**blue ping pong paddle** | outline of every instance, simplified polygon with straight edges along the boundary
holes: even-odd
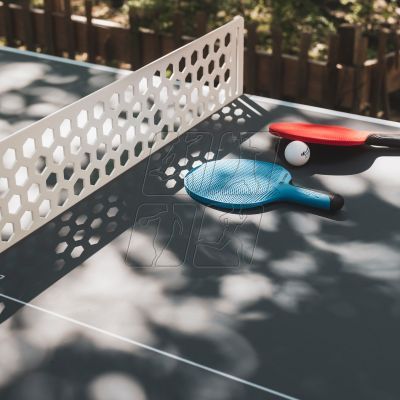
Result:
[[[342,208],[344,201],[340,195],[321,192],[296,186],[291,183],[292,177],[286,169],[279,165],[267,162],[245,159],[225,159],[216,161],[207,162],[189,172],[184,179],[184,185],[189,195],[196,200],[207,205],[230,209],[248,209],[271,203],[280,201],[297,203],[303,205],[333,212]]]

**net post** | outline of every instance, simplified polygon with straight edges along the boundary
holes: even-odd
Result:
[[[244,67],[244,18],[240,16],[235,16],[233,20],[237,23],[236,34],[236,95],[239,96],[243,94],[243,89]]]

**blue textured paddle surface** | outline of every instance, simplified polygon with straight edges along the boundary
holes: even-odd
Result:
[[[184,180],[184,184],[187,191],[193,198],[208,205],[212,205],[224,208],[251,208],[275,201],[279,199],[279,193],[276,189],[282,183],[289,183],[291,179],[290,173],[284,168],[276,164],[254,160],[240,159],[225,159],[221,160],[208,162],[189,172]]]

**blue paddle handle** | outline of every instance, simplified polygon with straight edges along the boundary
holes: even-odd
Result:
[[[300,204],[311,207],[333,212],[337,211],[343,207],[344,201],[341,196],[336,194],[313,190],[296,186],[289,184],[284,184],[284,187],[280,190],[284,200]]]

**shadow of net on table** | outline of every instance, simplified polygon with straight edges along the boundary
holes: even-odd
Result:
[[[2,294],[29,301],[130,227],[134,227],[129,250],[118,248],[120,258],[133,273],[151,277],[158,268],[175,266],[171,273],[181,276],[180,285],[165,291],[165,303],[170,310],[181,310],[180,306],[201,304],[210,328],[208,336],[202,327],[188,331],[173,319],[162,321],[152,318],[153,309],[146,310],[148,325],[163,345],[178,348],[185,356],[239,375],[297,396],[315,399],[338,399],[344,391],[353,399],[392,398],[398,387],[395,364],[399,354],[399,240],[397,225],[400,209],[372,191],[353,196],[345,218],[334,220],[320,215],[301,212],[291,206],[274,207],[264,214],[232,214],[202,207],[178,193],[182,186],[182,172],[197,161],[232,154],[246,156],[248,150],[240,144],[265,125],[272,115],[261,110],[261,116],[254,117],[250,125],[239,125],[235,119],[235,103],[194,131],[162,152],[155,153],[148,162],[142,163],[61,216],[40,231],[2,255],[1,272],[8,278],[0,282]],[[144,261],[135,245],[154,222],[156,226],[152,241],[155,255]],[[3,300],[3,322],[19,308],[15,303]],[[274,145],[261,156],[271,161],[274,156]],[[230,342],[238,344],[237,352],[224,351]],[[195,306],[187,319],[188,325],[199,309]],[[232,115],[233,121],[226,120],[220,127],[218,121]],[[137,182],[143,183],[141,194],[137,190]]]
[[[205,160],[223,157],[232,152],[240,153],[240,144],[265,125],[265,115],[263,110],[250,100],[245,100],[252,105],[248,109],[238,100],[217,113],[191,131],[145,160],[61,215],[8,250],[1,254],[0,274],[7,278],[0,280],[0,292],[27,302],[39,294],[57,280],[76,267],[131,227],[138,210],[143,209],[156,213],[160,206],[168,205],[185,205],[189,203],[187,196],[174,196],[183,186],[183,174]],[[5,321],[19,306],[5,302],[0,318]],[[190,201],[190,210],[197,205]],[[270,149],[271,159],[275,149]]]

